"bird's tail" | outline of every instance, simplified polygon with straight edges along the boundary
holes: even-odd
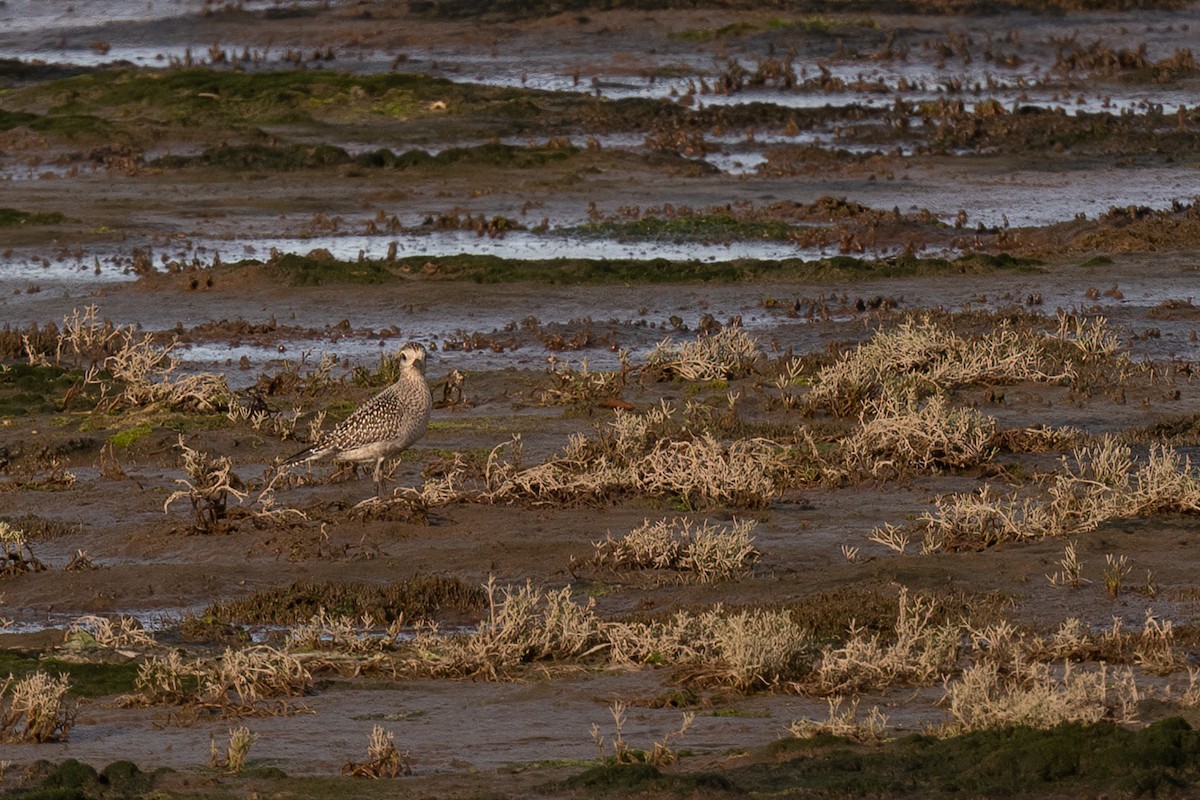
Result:
[[[304,449],[283,461],[279,467],[289,467],[308,462],[319,458],[321,454],[315,445]]]

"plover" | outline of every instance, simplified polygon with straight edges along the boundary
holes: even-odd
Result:
[[[383,462],[388,458],[397,455],[421,438],[426,431],[432,406],[431,394],[425,379],[426,349],[420,344],[408,343],[399,350],[400,375],[392,384],[363,404],[331,431],[321,436],[314,444],[283,462],[282,466],[286,467],[330,457],[335,460],[362,464],[375,463],[374,474],[376,497],[381,496]]]

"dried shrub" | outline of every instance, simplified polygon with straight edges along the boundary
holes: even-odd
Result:
[[[307,622],[288,630],[285,648],[288,652],[328,650],[349,654],[360,654],[378,652],[392,648],[396,643],[403,619],[398,619],[381,632],[376,627],[374,620],[368,613],[357,619],[346,616],[331,616],[322,608]]]
[[[377,779],[382,778],[393,778],[411,775],[412,771],[409,752],[398,752],[394,742],[394,733],[385,730],[382,726],[377,725],[373,727],[368,747],[367,761],[363,762],[348,761],[341,767],[340,774],[353,777]]]
[[[937,498],[935,511],[924,513],[910,530],[924,537],[923,551],[984,549],[1001,542],[1033,540],[1088,532],[1111,520],[1171,513],[1200,513],[1200,477],[1189,458],[1172,449],[1155,445],[1151,446],[1145,464],[1135,465],[1131,449],[1118,443],[1113,437],[1105,437],[1098,445],[1078,449],[1070,458],[1063,457],[1060,471],[1050,478],[1040,498],[1021,498],[1015,495],[998,496],[987,486],[973,494],[955,494]],[[888,531],[875,531],[871,536],[888,537]]]
[[[597,427],[594,436],[574,435],[563,452],[538,466],[523,468],[520,462],[521,451],[519,438],[508,444],[509,459],[502,458],[503,445],[492,452],[485,470],[485,490],[481,498],[492,502],[521,501],[550,505],[607,501],[628,495],[678,498],[690,508],[717,506],[764,507],[787,485],[798,471],[802,456],[769,440],[758,438],[720,442],[710,433],[678,420],[670,404],[664,404],[641,415],[617,411],[613,420]]]
[[[76,715],[75,701],[69,695],[70,684],[66,674],[55,678],[39,670],[18,680],[11,675],[0,682],[0,736],[11,741],[37,742],[64,741],[73,727]]]
[[[729,612],[719,605],[699,614],[681,612],[664,621],[645,623],[610,623],[611,658],[618,663],[649,663],[660,661],[677,666],[679,677],[689,683],[728,687],[743,691],[769,689],[802,679],[810,673],[817,646],[809,630],[797,622],[789,611],[758,609]]]
[[[747,573],[760,554],[753,544],[752,532],[757,523],[750,520],[735,521],[729,526],[719,526],[705,521],[695,525],[687,517],[645,522],[619,539],[613,539],[610,533],[603,542],[594,542],[595,553],[591,564],[616,570],[622,569],[666,571],[678,573],[681,579],[704,583],[732,580]]]
[[[478,677],[490,680],[507,679],[532,664],[608,664],[626,666],[651,663],[676,665],[683,680],[744,690],[768,689],[803,677],[810,669],[816,646],[807,629],[795,622],[790,612],[760,609],[729,612],[719,606],[698,614],[682,612],[662,621],[606,621],[596,615],[592,598],[582,605],[572,601],[569,588],[545,593],[530,586],[500,591],[490,582],[487,589],[491,603],[487,618],[470,634],[442,635],[435,628],[419,631],[414,641],[400,653],[400,664],[410,673],[454,677]]]
[[[64,319],[54,356],[54,364],[87,367],[84,384],[98,386],[101,391],[98,407],[110,409],[120,406],[144,406],[158,404],[181,410],[209,411],[227,408],[232,394],[223,376],[211,373],[201,373],[180,377],[173,374],[177,366],[170,354],[175,344],[160,347],[149,334],[138,335],[136,326],[121,326],[97,320],[97,308],[92,304],[81,314],[78,309]],[[45,358],[30,342],[27,346],[30,363],[45,362]]]
[[[130,706],[161,705],[188,705],[216,709],[229,714],[246,715],[276,712],[287,708],[281,701],[303,695],[312,690],[312,675],[295,655],[263,644],[241,650],[227,649],[220,657],[213,659],[187,659],[174,651],[162,657],[153,656],[140,666],[133,694],[122,698],[122,704]]]
[[[41,572],[47,569],[46,565],[34,554],[29,544],[28,537],[25,532],[4,521],[0,521],[0,545],[3,549],[3,561],[0,565],[0,577],[4,577],[31,572]]]
[[[158,644],[135,618],[123,614],[114,619],[92,615],[85,615],[75,620],[67,631],[64,646],[70,649],[81,650],[98,649],[112,651],[124,651],[131,655],[158,648]]]
[[[701,333],[695,340],[676,346],[670,339],[659,343],[647,356],[642,375],[659,380],[680,379],[687,381],[707,381],[737,378],[752,374],[761,353],[755,341],[741,327],[729,326],[712,333]]]
[[[858,715],[859,700],[855,698],[850,701],[848,709],[842,709],[845,700],[842,696],[828,697],[828,717],[825,721],[807,720],[795,720],[788,727],[789,732],[796,738],[807,739],[823,734],[836,736],[861,743],[876,743],[882,741],[887,728],[888,717],[880,711],[879,706],[873,706],[864,719]]]
[[[565,661],[578,660],[605,649],[608,645],[604,635],[604,624],[595,613],[593,598],[583,605],[572,602],[570,588],[544,593],[529,584],[516,589],[504,588],[502,598],[493,580],[486,587],[489,600],[488,614],[473,633],[465,636],[442,637],[432,630],[417,636],[416,647],[425,664],[434,674],[472,676],[495,680],[521,665],[541,661]]]
[[[252,733],[245,725],[230,729],[230,739],[224,755],[220,753],[214,740],[210,744],[210,765],[216,769],[222,769],[230,774],[238,774],[244,769],[249,750],[258,739],[258,734]]]
[[[179,441],[184,469],[189,477],[175,480],[187,488],[172,493],[164,503],[164,513],[177,500],[185,498],[190,501],[194,514],[193,530],[201,535],[222,532],[227,514],[228,501],[231,496],[240,502],[248,496],[241,480],[233,471],[231,462],[227,456],[218,457],[187,447],[181,435]]]
[[[667,745],[671,740],[682,736],[690,729],[696,715],[692,712],[685,712],[679,729],[666,733],[660,740],[654,741],[649,751],[631,748],[625,739],[623,734],[627,704],[617,700],[610,708],[615,730],[611,743],[613,754],[608,757],[606,743],[598,724],[591,725],[591,734],[601,761],[616,764],[627,764],[646,763],[657,767],[670,765],[676,762],[678,755]]]
[[[907,320],[890,331],[880,332],[817,373],[808,400],[810,409],[828,411],[838,416],[849,416],[885,393],[903,397],[915,392],[919,396],[977,383],[1009,383],[1021,381],[1071,382],[1084,364],[1121,360],[1117,354],[1118,341],[1102,317],[1091,321],[1062,314],[1054,334],[1015,329],[1005,321],[984,335],[964,336],[927,318]]]
[[[861,428],[842,443],[842,450],[848,470],[864,472],[876,477],[893,475],[908,470],[962,469],[986,462],[995,454],[996,421],[972,409],[951,408],[945,395],[937,394],[922,403],[913,392],[902,398],[890,393],[868,400],[860,418]]]
[[[587,359],[582,360],[579,368],[575,369],[565,362],[554,362],[547,371],[549,385],[536,390],[535,395],[541,404],[559,406],[582,410],[589,410],[602,403],[614,401],[620,396],[624,388],[630,368],[623,350],[621,354],[622,366],[621,371],[595,371],[589,369]]]
[[[312,690],[312,676],[296,656],[271,647],[263,645],[240,650],[227,648],[221,657],[206,664],[200,677],[195,696],[200,704],[223,709],[235,709],[240,713],[254,713],[270,709],[267,701],[301,696]]]
[[[814,671],[812,684],[817,691],[834,696],[874,689],[882,689],[897,684],[928,684],[956,667],[962,629],[960,625],[935,622],[935,603],[927,598],[917,597],[910,598],[907,588],[902,588],[899,597],[899,613],[889,642],[880,634],[867,635],[863,628],[851,627],[848,638],[840,647],[825,647]]]
[[[1048,663],[1032,663],[1018,670],[1007,670],[993,659],[968,667],[956,680],[946,682],[945,701],[952,719],[938,730],[939,735],[950,736],[978,730],[1023,726],[1046,729],[1070,722],[1089,723],[1107,719],[1128,723],[1135,718],[1138,690],[1130,670],[1112,674],[1104,663],[1094,670],[1083,670],[1066,661],[1057,673]]]

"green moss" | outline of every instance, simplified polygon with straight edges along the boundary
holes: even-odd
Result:
[[[748,23],[732,23],[716,28],[688,29],[670,34],[669,38],[687,41],[706,42],[738,36],[755,30],[755,26]]]
[[[151,162],[150,166],[174,168],[196,165],[210,166],[238,171],[249,170],[272,171],[284,171],[319,168],[349,163],[352,159],[344,149],[330,145],[302,145],[298,144],[275,146],[256,144],[242,145],[224,145],[206,149],[202,154],[193,157],[167,156]]]
[[[306,256],[286,254],[274,259],[267,264],[268,271],[292,286],[312,286],[343,283],[364,284],[377,284],[395,281],[396,277],[379,261],[344,261],[312,254]]]
[[[116,448],[127,448],[137,441],[152,433],[154,429],[151,425],[143,423],[120,431],[109,437],[109,442]]]
[[[563,233],[602,237],[665,239],[692,241],[763,240],[787,241],[790,235],[805,228],[778,221],[753,221],[743,220],[727,214],[695,214],[666,219],[650,217],[628,222],[612,221],[591,223],[564,230]]]
[[[138,667],[133,663],[118,664],[98,663],[82,663],[51,658],[40,658],[36,655],[14,650],[0,650],[0,674],[6,675],[10,673],[19,678],[39,670],[55,675],[65,672],[70,680],[70,690],[72,694],[84,697],[100,697],[134,691]]]
[[[735,790],[734,784],[722,776],[710,774],[668,774],[651,765],[643,763],[627,764],[605,764],[594,766],[562,783],[565,788],[602,793],[621,793],[668,792],[673,794],[686,795],[701,792],[730,792]]]
[[[0,370],[0,417],[44,413],[54,413],[62,410],[62,397],[82,379],[82,372],[54,366],[35,366],[27,364],[16,363],[7,365],[5,370]],[[81,394],[78,398],[85,406],[88,399]]]
[[[422,576],[409,580],[386,584],[346,583],[299,581],[286,586],[257,592],[245,599],[215,603],[206,610],[205,616],[213,619],[251,624],[291,624],[307,621],[323,607],[328,614],[356,617],[369,614],[378,622],[389,623],[402,617],[411,620],[427,618],[443,610],[474,611],[483,608],[486,598],[482,588],[453,578],[438,576]]]
[[[978,732],[945,739],[917,735],[869,748],[829,736],[806,740],[782,739],[773,749],[780,755],[794,753],[798,756],[780,765],[729,772],[730,779],[748,791],[770,793],[793,791],[800,786],[817,796],[874,795],[897,796],[1060,796],[1099,792],[1143,794],[1175,793],[1195,784],[1200,774],[1200,736],[1181,718],[1171,718],[1137,731],[1107,723],[1064,725],[1048,731],[1022,728]]]
[[[24,225],[49,225],[61,223],[65,218],[61,212],[51,212],[43,213],[27,212],[5,207],[0,209],[0,227]]]

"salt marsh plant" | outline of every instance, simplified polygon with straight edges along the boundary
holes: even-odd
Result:
[[[1068,586],[1077,589],[1091,581],[1082,578],[1082,562],[1078,559],[1076,546],[1078,542],[1072,541],[1065,546],[1063,557],[1059,560],[1060,570],[1046,577],[1052,586]]]
[[[233,709],[241,713],[254,713],[269,709],[267,701],[297,697],[309,692],[312,687],[312,676],[296,656],[269,646],[261,645],[241,650],[227,648],[221,657],[207,664],[199,676],[196,697],[200,704],[225,709]]]
[[[392,778],[411,775],[412,771],[409,751],[400,752],[395,745],[395,736],[393,732],[385,730],[382,726],[376,725],[372,731],[368,745],[367,760],[363,762],[347,761],[341,768],[341,774],[353,777],[377,779],[382,778]]]
[[[1153,444],[1143,464],[1136,464],[1130,448],[1107,436],[1096,445],[1077,449],[1071,457],[1063,457],[1059,471],[1046,481],[1040,498],[999,495],[986,485],[976,493],[939,496],[934,512],[925,512],[911,529],[924,537],[923,551],[984,549],[1001,542],[1034,540],[1088,532],[1112,520],[1172,513],[1200,513],[1200,476],[1189,458],[1172,449]],[[876,530],[871,538],[895,538],[895,531]]]
[[[678,574],[682,579],[705,583],[734,579],[747,572],[760,555],[754,546],[751,534],[757,523],[751,520],[734,520],[730,526],[719,526],[706,521],[694,525],[687,517],[647,521],[618,540],[608,534],[603,542],[594,542],[595,553],[591,563],[613,569],[670,571]]]
[[[160,404],[179,409],[209,411],[227,407],[232,394],[223,376],[211,373],[201,373],[180,377],[173,375],[177,365],[170,356],[175,344],[160,347],[149,334],[139,334],[135,326],[116,325],[97,319],[97,308],[92,304],[81,313],[76,309],[64,319],[55,350],[53,364],[86,367],[84,383],[100,387],[99,407],[111,409],[121,406],[141,406]],[[44,361],[46,357],[27,346],[30,363]]]
[[[869,635],[864,629],[852,626],[846,641],[839,646],[826,646],[814,670],[813,685],[820,692],[835,696],[899,684],[925,685],[956,668],[962,627],[956,624],[934,622],[935,604],[926,598],[911,597],[905,587],[899,594],[899,612],[890,641],[878,633]]]
[[[312,689],[312,675],[296,656],[266,645],[258,645],[240,650],[229,648],[218,658],[187,658],[174,651],[162,656],[151,656],[139,668],[134,694],[121,698],[124,705],[192,705],[240,715],[267,713],[287,709],[282,701],[305,694]]]
[[[15,575],[30,572],[41,572],[47,569],[46,565],[35,555],[30,547],[27,534],[5,521],[0,521],[0,546],[3,550],[3,560],[0,564],[0,577]]]
[[[844,697],[838,696],[827,698],[828,706],[828,718],[823,721],[805,719],[793,721],[788,727],[789,733],[798,738],[805,739],[824,734],[836,736],[861,743],[874,743],[882,740],[887,729],[888,718],[874,705],[864,718],[858,714],[859,698],[853,698],[843,711]]]
[[[228,501],[231,496],[239,502],[248,496],[240,479],[232,470],[232,463],[227,456],[214,457],[207,453],[187,447],[181,435],[178,443],[182,453],[182,463],[188,478],[176,479],[176,483],[182,484],[185,488],[172,493],[163,504],[165,513],[175,501],[186,498],[191,504],[194,514],[193,530],[197,533],[208,534],[220,532],[227,514]]]
[[[75,702],[69,694],[70,684],[66,675],[53,676],[39,670],[19,679],[12,676],[0,681],[0,736],[12,741],[45,742],[65,740],[74,724],[76,716]]]
[[[1069,722],[1088,723],[1109,719],[1119,722],[1135,720],[1139,692],[1131,670],[1113,670],[1103,663],[1094,669],[1085,669],[1066,661],[1057,669],[1046,663],[1031,663],[1014,672],[993,660],[986,660],[969,667],[955,680],[945,682],[945,701],[951,718],[939,731],[940,735],[950,736],[978,730],[1005,728],[1019,725],[1047,729]]]
[[[727,326],[714,333],[701,333],[695,340],[678,345],[668,339],[658,344],[647,356],[641,373],[645,376],[656,379],[680,379],[693,382],[732,379],[752,374],[762,354],[756,342],[741,327]]]
[[[599,425],[593,436],[573,435],[561,453],[539,465],[525,468],[520,464],[518,439],[493,451],[485,471],[485,490],[480,498],[493,502],[521,501],[550,505],[607,501],[625,495],[677,498],[692,509],[712,506],[759,507],[766,505],[792,479],[803,456],[762,437],[720,442],[708,431],[695,429],[675,415],[675,408],[665,403],[641,415],[617,411],[613,420]],[[508,459],[501,454],[508,449]]]
[[[616,701],[609,709],[614,725],[615,731],[611,741],[612,755],[607,755],[607,746],[599,725],[594,722],[591,727],[591,735],[601,761],[610,761],[615,764],[626,764],[645,763],[655,766],[668,766],[677,760],[677,755],[667,744],[672,740],[682,736],[690,729],[696,715],[692,712],[685,712],[679,728],[666,734],[659,740],[653,742],[649,751],[631,748],[624,738],[625,713],[629,705],[621,701]]]
[[[156,649],[158,645],[154,639],[135,618],[125,615],[119,615],[116,619],[91,615],[86,615],[76,619],[68,629],[65,639],[65,646],[72,649],[99,649],[134,654]]]
[[[850,469],[878,477],[908,470],[962,469],[988,461],[995,453],[996,424],[995,420],[972,409],[951,408],[944,394],[937,394],[925,401],[921,401],[914,390],[902,396],[888,392],[866,401],[860,420],[861,427],[843,442],[842,452]]]
[[[872,400],[888,392],[902,397],[913,391],[922,396],[980,382],[1007,383],[1022,381],[1068,382],[1077,377],[1080,366],[1112,359],[1118,362],[1116,337],[1109,331],[1103,318],[1089,320],[1062,314],[1057,331],[1051,334],[1017,329],[1005,321],[983,335],[963,336],[929,318],[909,319],[889,331],[880,332],[816,374],[808,400],[810,407],[844,417],[856,413]]]
[[[357,654],[377,652],[389,649],[395,645],[403,622],[402,618],[395,620],[382,634],[375,631],[375,621],[370,614],[365,614],[356,620],[346,615],[330,615],[322,608],[307,622],[294,627],[288,631],[285,649],[290,652],[329,650],[342,653]]]
[[[214,768],[222,769],[228,773],[233,774],[239,773],[244,769],[250,748],[259,739],[258,734],[253,733],[245,726],[240,726],[229,730],[229,742],[224,755],[221,754],[214,740],[210,742],[210,765]]]
[[[624,388],[631,367],[628,362],[626,351],[621,351],[620,356],[622,368],[618,371],[598,371],[589,369],[587,358],[582,360],[578,369],[572,367],[565,361],[555,361],[547,371],[550,385],[535,391],[540,403],[584,410],[593,408],[600,403],[618,398]]]

